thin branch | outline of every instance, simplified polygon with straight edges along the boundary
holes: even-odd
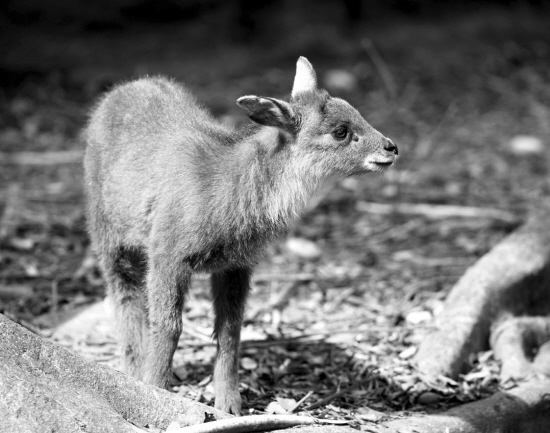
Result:
[[[14,229],[16,224],[15,223],[16,215],[21,203],[21,186],[17,183],[11,183],[7,189],[7,192],[5,200],[5,206],[0,218],[0,241],[9,237]]]
[[[340,391],[336,392],[309,406],[304,409],[307,410],[312,410],[321,406],[323,406],[329,403],[335,399],[341,396],[346,394],[351,391],[357,388],[361,383],[362,382],[358,382],[353,385],[346,388]]]
[[[288,410],[287,411],[288,414],[290,414],[296,411],[306,400],[310,398],[313,393],[313,391],[309,391],[305,396],[296,403],[293,407]]]
[[[171,429],[169,433],[239,433],[272,430],[294,427],[300,425],[311,425],[316,423],[315,418],[293,415],[253,415],[251,416],[234,418],[225,420],[221,420],[177,429]]]
[[[169,433],[239,433],[263,431],[282,429],[289,428],[301,425],[328,424],[339,424],[344,425],[350,423],[347,421],[325,420],[320,420],[315,418],[295,415],[253,415],[210,422],[182,428],[178,429],[170,429]]]
[[[278,295],[265,306],[261,306],[254,311],[250,313],[249,317],[253,320],[257,318],[260,315],[266,312],[281,311],[287,306],[289,302],[295,295],[298,288],[301,284],[308,283],[311,279],[306,279],[300,278],[291,283],[288,283],[284,289],[276,294]]]
[[[193,325],[193,321],[183,318],[183,327],[182,332],[195,338],[200,340],[208,345],[212,344],[213,339],[212,337],[212,333],[210,333],[197,329],[197,326]]]
[[[459,217],[464,218],[486,218],[498,220],[511,224],[518,224],[518,217],[509,212],[498,209],[466,206],[448,205],[439,205],[422,203],[418,204],[409,203],[387,204],[362,201],[357,203],[357,210],[375,214],[382,214],[384,215],[393,213],[421,215],[431,219],[439,219]]]
[[[70,150],[68,151],[58,151],[36,152],[0,152],[0,164],[29,165],[36,165],[43,166],[76,163],[80,163],[83,158],[83,152],[80,150]]]
[[[304,283],[309,282],[317,278],[321,278],[321,277],[312,273],[285,274],[277,273],[271,274],[258,274],[253,276],[253,283],[264,282],[278,281],[285,282],[300,282]]]
[[[315,334],[303,335],[296,337],[285,338],[270,340],[245,340],[241,341],[241,348],[250,348],[254,347],[256,348],[267,347],[290,344],[293,343],[299,343],[303,344],[310,343],[317,343],[322,340],[326,339],[329,335],[324,333]]]

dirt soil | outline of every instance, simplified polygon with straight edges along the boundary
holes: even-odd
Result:
[[[431,20],[383,22],[345,32],[339,27],[304,26],[299,33],[283,32],[278,41],[247,43],[212,37],[208,30],[217,16],[183,25],[137,26],[103,32],[87,31],[69,26],[56,31],[44,25],[26,29],[5,25],[0,69],[0,312],[86,357],[119,368],[114,334],[101,308],[94,306],[94,327],[78,328],[79,319],[68,323],[72,332],[53,332],[54,327],[104,297],[104,284],[89,256],[85,220],[81,162],[54,163],[67,152],[84,150],[78,136],[93,101],[114,83],[142,75],[161,73],[183,80],[220,120],[237,125],[247,121],[234,102],[247,93],[282,97],[290,91],[297,55],[306,55],[318,71],[320,82],[335,95],[349,99],[374,126],[399,145],[400,161],[386,174],[352,178],[326,186],[285,241],[273,246],[257,268],[242,336],[241,387],[246,413],[284,410],[312,392],[298,410],[307,409],[315,415],[344,419],[357,426],[413,411],[431,411],[484,397],[507,385],[498,383],[499,367],[488,350],[471,359],[471,371],[456,381],[443,378],[437,381],[423,377],[409,364],[416,347],[451,287],[471,264],[517,226],[549,196],[548,164],[550,137],[550,27],[543,9],[516,8],[464,12]],[[175,372],[183,381],[172,390],[203,402],[213,403],[211,376],[215,347],[210,337],[213,323],[206,276],[197,276],[185,309],[184,330],[174,361]],[[42,152],[35,161],[7,159],[22,152]],[[424,204],[395,210],[375,204]],[[468,207],[471,216],[456,216]]]

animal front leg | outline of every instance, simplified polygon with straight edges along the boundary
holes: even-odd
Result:
[[[143,377],[145,382],[161,388],[168,388],[172,372],[171,368],[172,360],[182,330],[182,313],[185,295],[190,282],[191,272],[187,269],[174,269],[178,265],[155,262],[152,258],[147,280],[149,332],[145,366]]]
[[[241,325],[243,320],[245,303],[250,289],[250,272],[247,268],[214,273],[211,280],[215,314],[215,323],[214,332],[217,339],[217,357],[214,372],[215,408],[238,415],[241,413],[241,397],[239,391],[239,358],[238,353],[239,349]]]

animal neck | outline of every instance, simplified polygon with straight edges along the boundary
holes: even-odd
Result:
[[[246,221],[256,225],[269,227],[273,231],[285,230],[303,210],[309,198],[314,192],[322,179],[312,160],[302,155],[298,155],[296,145],[290,142],[290,138],[284,137],[276,128],[261,128],[254,134],[243,141],[239,146],[238,159],[238,175],[234,176],[233,189],[233,198],[238,204],[237,208],[239,214],[245,216]]]

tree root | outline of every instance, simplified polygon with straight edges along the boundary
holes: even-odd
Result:
[[[514,316],[545,315],[550,311],[550,210],[538,216],[502,241],[471,267],[455,285],[446,300],[443,310],[436,319],[436,330],[424,339],[415,358],[419,370],[428,375],[440,375],[455,378],[465,370],[470,354],[489,349],[489,338],[492,327],[506,318]]]
[[[230,415],[207,406],[143,383],[106,367],[87,360],[33,334],[0,314],[0,431],[12,431],[17,433],[52,431],[59,433],[79,431],[120,433],[133,431],[133,425],[166,428],[173,420],[184,426],[202,423],[208,420],[229,418]]]
[[[541,375],[550,376],[550,317],[520,317],[505,320],[494,327],[491,336],[491,344],[496,358],[502,362],[501,381],[505,382],[509,380],[527,379]]]

